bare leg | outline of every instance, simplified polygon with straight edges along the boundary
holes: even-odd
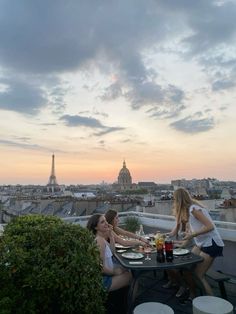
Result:
[[[205,274],[212,264],[214,260],[214,258],[203,252],[199,252],[201,253],[199,255],[203,257],[203,262],[198,264],[195,269],[195,272],[197,276],[202,283],[204,287],[207,294],[208,295],[213,295],[213,292],[210,286],[205,277]]]
[[[130,284],[132,276],[130,272],[126,271],[122,273],[123,274],[113,276],[112,279],[112,284],[109,290],[110,291],[118,290],[119,289],[128,286]]]
[[[192,298],[196,297],[196,286],[192,273],[192,271],[188,270],[183,272],[183,275],[188,287],[189,287],[190,291],[190,297]],[[197,246],[194,246],[192,249],[192,253],[197,254],[195,255],[200,255],[201,251]]]

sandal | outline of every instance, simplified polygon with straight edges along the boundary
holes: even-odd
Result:
[[[176,295],[177,298],[180,298],[184,296],[185,293],[186,295],[187,289],[185,287],[181,286],[180,287],[177,292]]]

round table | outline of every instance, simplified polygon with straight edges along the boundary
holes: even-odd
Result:
[[[233,305],[229,302],[224,299],[218,297],[210,296],[200,296],[193,299],[193,304],[192,302],[193,308],[193,314],[233,314]]]
[[[138,304],[140,305],[136,306],[133,312],[135,314],[158,314],[156,313],[163,314],[174,314],[174,312],[172,309],[172,308],[165,304],[157,302],[145,302],[147,303]]]

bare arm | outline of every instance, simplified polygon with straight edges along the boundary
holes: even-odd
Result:
[[[131,238],[136,239],[142,242],[145,242],[140,244],[144,245],[142,244],[147,243],[148,243],[150,242],[146,239],[140,236],[135,234],[135,233],[130,232],[119,227],[115,227],[114,232],[115,230],[116,234],[124,236]]]
[[[115,251],[115,241],[116,243],[115,238],[115,234],[111,225],[109,225],[108,237],[109,239],[110,248],[113,254]]]
[[[132,240],[126,240],[122,238],[114,232],[113,231],[114,235],[115,242],[120,244],[124,246],[142,245],[145,244],[142,241],[134,239]]]
[[[172,237],[177,236],[178,232],[180,228],[180,223],[176,222],[176,226],[172,229],[170,233],[168,233],[170,237],[171,236]]]
[[[205,216],[201,210],[199,210],[193,209],[192,213],[195,218],[200,221],[203,225],[203,227],[199,230],[190,234],[186,235],[187,236],[183,239],[186,240],[191,239],[197,236],[207,233],[215,228],[212,222]]]

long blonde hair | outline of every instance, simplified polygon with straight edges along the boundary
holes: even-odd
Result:
[[[183,188],[179,188],[173,193],[174,201],[173,206],[174,214],[176,217],[177,223],[186,223],[189,219],[189,207],[194,204],[196,204],[202,207],[204,206],[199,202],[191,197],[190,193],[185,189]]]

